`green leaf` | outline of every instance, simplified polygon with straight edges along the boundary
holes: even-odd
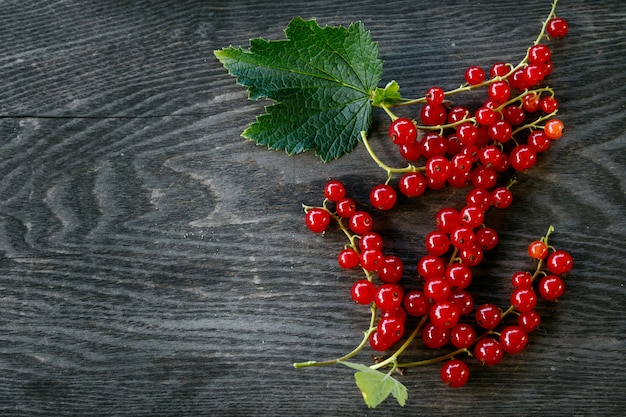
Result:
[[[372,106],[380,106],[383,104],[387,105],[396,103],[401,100],[401,96],[399,92],[399,86],[396,81],[391,81],[384,88],[376,88],[376,89],[372,98]]]
[[[374,408],[384,401],[390,394],[394,397],[401,406],[404,406],[408,397],[408,390],[404,385],[389,375],[373,369],[365,365],[340,361],[339,363],[359,371],[354,374],[356,383],[362,394],[364,400],[368,407]]]
[[[243,132],[243,136],[271,149],[284,149],[289,155],[313,149],[325,162],[350,152],[360,140],[360,132],[369,130],[371,122],[371,98],[380,80],[383,62],[378,58],[378,47],[361,22],[351,24],[348,28],[327,26],[322,29],[315,21],[294,18],[285,29],[287,40],[270,41],[258,38],[251,40],[249,50],[230,47],[213,52],[240,84],[249,88],[249,99],[269,98],[277,103],[266,107],[266,113],[262,115]]]

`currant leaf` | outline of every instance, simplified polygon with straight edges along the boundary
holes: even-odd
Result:
[[[404,406],[408,397],[408,390],[404,385],[389,375],[364,365],[355,363],[343,361],[339,363],[358,371],[354,374],[357,386],[360,390],[366,405],[370,408],[374,408],[384,401],[390,394],[394,397],[401,406]]]
[[[372,100],[372,105],[376,107],[383,105],[393,104],[401,101],[401,96],[399,92],[399,85],[395,80],[390,82],[383,88],[376,88],[373,95]]]
[[[290,155],[313,149],[324,162],[335,159],[353,150],[360,139],[360,131],[367,131],[371,123],[371,98],[380,80],[382,72],[382,62],[378,57],[378,46],[361,22],[352,23],[348,28],[330,26],[320,27],[315,20],[305,20],[296,17],[289,24],[285,31],[287,39],[270,41],[259,38],[252,39],[248,50],[230,47],[215,51],[215,55],[239,84],[248,88],[250,99],[268,98],[276,103],[266,107],[266,113],[260,116],[243,132],[243,136],[271,149],[283,149]]]

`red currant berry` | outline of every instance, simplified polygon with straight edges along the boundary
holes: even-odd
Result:
[[[404,324],[402,320],[397,317],[393,316],[388,316],[380,319],[377,325],[377,329],[378,337],[392,344],[398,341],[402,336],[404,332]]]
[[[498,81],[488,86],[488,94],[491,99],[497,102],[502,103],[506,102],[509,98],[511,90],[509,85],[506,81]]]
[[[551,56],[551,52],[548,46],[541,44],[537,44],[528,49],[528,61],[532,64],[543,64],[549,61]]]
[[[554,118],[546,122],[544,126],[544,132],[550,139],[555,140],[559,139],[562,137],[564,129],[564,123],[559,119]]]
[[[398,318],[400,320],[404,323],[406,322],[407,314],[405,310],[402,306],[401,306],[396,309],[391,311],[382,311],[381,316],[381,318],[392,317]]]
[[[524,71],[524,68],[520,68],[513,73],[509,78],[509,82],[512,88],[518,90],[523,91],[529,87],[527,83]]]
[[[509,188],[503,187],[498,187],[491,192],[492,205],[497,208],[502,209],[508,208],[511,204],[513,200],[513,195]]]
[[[344,198],[346,193],[345,186],[340,181],[336,180],[331,180],[326,183],[324,189],[324,193],[325,197],[330,201],[336,202]]]
[[[518,145],[511,151],[509,160],[510,160],[511,167],[517,171],[524,171],[532,167],[536,164],[537,160],[536,152],[528,145]]]
[[[463,145],[455,132],[449,134],[445,137],[446,143],[446,154],[453,156],[457,155],[463,147]]]
[[[448,282],[453,289],[463,289],[467,287],[471,282],[472,278],[472,274],[471,270],[467,265],[460,263],[454,263],[446,269],[445,277]]]
[[[557,99],[553,96],[546,96],[540,100],[540,108],[544,113],[549,114],[557,110],[558,108],[558,103]]]
[[[366,279],[362,279],[355,281],[351,288],[350,294],[352,299],[357,303],[363,305],[371,304],[374,300],[376,289],[375,285],[370,281]]]
[[[449,330],[442,328],[437,327],[431,323],[427,323],[424,327],[422,334],[422,339],[427,348],[436,349],[442,347],[448,343],[449,339]]]
[[[430,308],[430,303],[428,299],[422,291],[416,290],[412,290],[405,295],[403,302],[404,307],[406,311],[409,315],[418,317],[427,314]]]
[[[483,251],[481,247],[476,244],[470,245],[472,246],[465,247],[460,250],[459,257],[463,263],[470,267],[474,267],[478,265],[482,262],[483,256]]]
[[[448,113],[448,120],[447,118],[448,123],[455,123],[465,119],[470,116],[469,115],[469,111],[466,107],[462,106],[453,106]]]
[[[378,269],[377,273],[382,282],[393,283],[398,282],[402,278],[404,270],[402,261],[399,257],[391,255],[387,255],[389,256],[384,256],[382,266]]]
[[[445,264],[442,259],[436,256],[430,255],[426,255],[421,258],[418,262],[417,269],[419,274],[426,280],[433,278],[440,278],[444,276],[445,270]]]
[[[471,159],[472,163],[476,162],[479,160],[479,156],[480,148],[477,144],[471,144],[473,145],[468,145],[463,147],[460,153],[461,155],[465,155]]]
[[[459,212],[453,208],[447,207],[439,210],[436,215],[436,220],[437,228],[445,233],[451,233],[455,229],[461,225],[461,220]]]
[[[568,22],[563,18],[557,17],[550,19],[547,25],[546,30],[549,36],[555,39],[558,39],[563,37],[567,34],[568,30]]]
[[[321,233],[325,231],[330,222],[331,218],[330,214],[327,210],[318,207],[309,209],[306,213],[305,220],[306,225],[312,232],[317,233]]]
[[[542,64],[542,69],[544,73],[544,76],[547,76],[551,74],[553,69],[553,64],[551,60],[548,61]]]
[[[369,196],[372,206],[380,210],[388,210],[394,207],[397,200],[397,196],[394,188],[387,184],[379,184],[374,187],[371,191]]]
[[[441,125],[445,123],[447,119],[447,112],[445,107],[441,104],[427,104],[422,107],[420,114],[420,118],[425,126],[436,126]]]
[[[457,188],[463,188],[467,186],[470,182],[471,176],[471,172],[453,172],[448,179],[447,183],[451,186]]]
[[[389,349],[393,344],[393,343],[388,340],[383,338],[379,335],[378,331],[375,331],[370,334],[369,343],[373,350],[381,352]]]
[[[537,329],[541,322],[540,316],[535,310],[531,310],[531,311],[520,313],[518,317],[518,325],[522,328],[527,332],[531,332]]]
[[[484,211],[480,207],[472,205],[466,205],[459,211],[459,215],[462,223],[460,224],[473,229],[481,225],[484,219]]]
[[[368,232],[372,229],[373,225],[373,221],[371,216],[367,212],[361,211],[356,211],[349,219],[349,228],[355,233],[360,235],[364,234]]]
[[[481,339],[475,344],[474,351],[474,357],[484,366],[491,366],[496,364],[500,362],[503,356],[504,352],[499,342],[494,339],[489,337],[484,337],[486,338]]]
[[[451,388],[459,388],[465,386],[469,379],[470,373],[468,365],[460,359],[451,359],[444,363],[440,371],[440,375],[443,382]]]
[[[453,302],[449,301],[438,301],[432,306],[430,310],[429,315],[431,321],[436,327],[448,329],[456,325],[459,319],[460,315],[459,310]]]
[[[450,241],[447,234],[439,230],[435,230],[426,235],[425,242],[426,249],[430,255],[436,256],[440,256],[445,254],[448,250],[450,245]]]
[[[533,113],[539,110],[540,104],[540,96],[534,93],[529,93],[525,95],[524,96],[522,102],[522,106],[525,111],[531,113]]]
[[[543,130],[539,129],[534,131],[529,134],[527,140],[527,144],[537,153],[543,152],[549,148],[551,140],[544,132]]]
[[[476,167],[472,172],[471,182],[474,188],[479,188],[490,189],[496,185],[498,177],[496,172],[493,168],[489,168],[481,165]]]
[[[518,288],[530,288],[532,284],[532,279],[533,281],[532,275],[528,272],[522,271],[518,271],[513,274],[511,280],[513,287]]]
[[[426,178],[422,174],[418,172],[406,172],[400,179],[398,186],[399,189],[402,194],[408,197],[417,197],[421,195],[425,192],[427,184]]]
[[[503,110],[503,115],[505,119],[512,125],[521,125],[524,121],[526,117],[526,114],[522,107],[515,105],[507,105]]]
[[[449,301],[453,302],[457,307],[461,316],[469,315],[473,311],[474,303],[473,298],[470,293],[462,289],[456,289],[451,292],[449,297]]]
[[[545,76],[542,66],[533,64],[528,64],[523,70],[523,77],[527,86],[533,86],[537,84],[542,81]]]
[[[572,269],[573,263],[573,259],[571,255],[566,251],[562,250],[557,250],[550,253],[547,258],[546,265],[547,269],[553,274],[564,274],[568,272]]]
[[[425,97],[428,104],[432,104],[435,105],[443,103],[445,94],[443,89],[440,87],[435,86],[428,89],[426,94]]]
[[[538,287],[539,295],[544,299],[550,301],[554,300],[558,298],[563,294],[565,289],[563,280],[559,276],[551,274],[543,277],[540,282]]]
[[[489,145],[481,149],[479,153],[479,160],[485,167],[489,167],[498,166],[501,164],[501,160],[504,158],[504,154],[501,149],[497,146],[493,145]]]
[[[370,231],[363,234],[360,238],[358,244],[360,250],[362,251],[370,249],[382,250],[383,246],[383,238],[379,234],[375,232]]]
[[[366,249],[360,253],[360,265],[368,271],[372,272],[376,271],[380,269],[383,263],[383,255],[381,251],[376,249]]]
[[[476,333],[474,329],[469,325],[464,323],[459,323],[450,329],[450,343],[455,347],[459,349],[463,349],[468,348],[473,345],[476,338]]]
[[[516,325],[512,325],[504,328],[500,333],[499,341],[502,348],[506,353],[512,354],[516,354],[521,352],[526,346],[528,342],[528,335],[526,331],[521,327]]]
[[[339,252],[338,257],[338,263],[341,268],[346,269],[356,268],[359,264],[360,255],[352,248],[345,248]]]
[[[428,159],[425,165],[425,174],[427,178],[437,183],[441,182],[445,182],[448,178],[451,172],[451,163],[443,156],[433,156]]]
[[[500,323],[502,316],[502,311],[496,306],[492,304],[484,304],[477,307],[475,314],[476,323],[482,328],[489,330],[493,329]]]
[[[491,168],[498,173],[504,172],[508,170],[510,167],[510,161],[508,155],[505,153],[503,153],[503,158],[498,162],[501,162],[497,165],[495,165]]]
[[[486,126],[490,125],[496,121],[496,115],[494,111],[490,108],[482,106],[475,113],[475,118],[477,122],[481,125],[485,125]]]
[[[495,229],[488,227],[483,227],[476,231],[476,237],[475,242],[478,246],[484,250],[490,250],[494,249],[497,245],[499,241],[499,237]]]
[[[483,69],[477,66],[471,66],[465,70],[465,81],[470,85],[476,85],[482,83],[485,79],[486,75]]]
[[[511,138],[512,130],[511,124],[505,120],[496,120],[488,126],[487,134],[489,138],[493,140],[501,143],[505,143]]]
[[[393,283],[384,283],[376,289],[374,300],[375,305],[380,309],[384,311],[390,311],[395,310],[401,306],[404,296],[403,288],[399,284]]]
[[[457,126],[456,133],[458,137],[461,144],[466,146],[475,143],[477,139],[478,135],[478,129],[472,123],[466,122],[461,124]]]
[[[456,174],[470,174],[473,164],[473,160],[470,156],[465,154],[460,153],[453,156],[451,160],[451,175]]]
[[[350,198],[343,198],[336,203],[335,208],[338,215],[343,218],[350,218],[356,211],[356,206],[355,201]]]
[[[473,245],[475,240],[475,234],[472,228],[465,226],[460,226],[453,231],[450,235],[450,241],[454,246],[455,248],[460,249],[468,247]]]
[[[410,161],[414,161],[418,159],[421,155],[422,150],[422,146],[420,142],[416,141],[415,142],[408,144],[399,145],[398,150],[400,154],[405,160]]]
[[[528,254],[531,258],[539,260],[540,259],[544,259],[548,254],[548,247],[545,242],[539,240],[535,240],[529,244],[527,250]]]
[[[466,204],[476,206],[485,211],[491,206],[491,195],[489,191],[483,188],[472,188],[468,193],[466,197]]]
[[[447,142],[445,138],[438,134],[434,132],[430,132],[425,135],[421,142],[421,152],[423,156],[427,159],[434,156],[441,156],[445,154],[447,150]]]
[[[431,278],[426,281],[424,285],[423,291],[426,297],[430,300],[437,302],[447,300],[451,292],[451,289],[449,284],[445,279],[441,278]]]
[[[497,62],[492,65],[489,72],[491,78],[498,76],[502,77],[506,75],[510,72],[511,68],[512,67],[508,64],[504,62]]]
[[[407,145],[412,143],[416,141],[417,137],[417,128],[413,122],[413,121],[407,118],[398,118],[391,123],[388,130],[388,134],[393,143],[400,145]]]
[[[520,312],[526,312],[534,309],[536,305],[537,301],[537,296],[535,292],[529,287],[521,287],[515,289],[511,295],[510,298],[511,305],[515,308]]]

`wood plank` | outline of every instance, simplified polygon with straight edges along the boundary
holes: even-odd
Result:
[[[341,178],[359,202],[365,202],[371,186],[385,179],[361,146],[352,154],[326,165],[307,153],[292,157],[256,146],[238,135],[268,103],[251,102],[211,54],[213,50],[233,44],[245,46],[252,36],[279,39],[292,16],[315,17],[322,24],[343,24],[362,19],[378,42],[385,65],[383,83],[395,78],[408,95],[421,95],[429,86],[457,87],[466,66],[518,60],[532,41],[550,4],[544,1],[481,3],[456,0],[411,2],[243,1],[80,2],[65,0],[44,3],[27,0],[2,4],[0,35],[0,351],[0,414],[13,416],[60,415],[389,416],[418,415],[619,415],[625,406],[624,270],[626,266],[625,130],[626,88],[623,72],[625,8],[619,0],[559,2],[559,8],[570,23],[570,35],[553,46],[554,73],[551,78],[568,131],[516,185],[513,207],[490,214],[489,220],[500,232],[501,244],[476,271],[475,302],[497,301],[506,304],[510,276],[515,270],[529,268],[524,246],[554,224],[554,244],[572,251],[576,263],[560,303],[541,305],[544,321],[526,351],[486,370],[472,363],[472,380],[463,390],[451,390],[440,383],[437,365],[411,370],[401,380],[409,388],[409,401],[403,409],[390,402],[367,411],[348,369],[334,367],[294,370],[293,361],[334,358],[352,349],[367,326],[368,312],[348,300],[349,287],[360,274],[338,270],[334,256],[345,242],[335,230],[318,237],[305,230],[300,204],[318,204],[326,178]],[[423,253],[423,236],[432,229],[434,212],[444,204],[459,204],[464,194],[455,190],[402,201],[393,213],[376,213],[377,230],[389,241],[389,250],[406,260],[409,279],[415,279],[414,265]],[[384,158],[395,159],[384,138],[388,119],[377,111],[372,135]],[[417,359],[425,354],[416,349],[409,354]],[[369,351],[357,357],[368,362]]]

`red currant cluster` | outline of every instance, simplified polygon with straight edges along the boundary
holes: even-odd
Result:
[[[461,87],[446,92],[440,87],[430,87],[422,99],[402,101],[400,105],[422,104],[418,122],[406,117],[396,117],[387,106],[382,106],[392,119],[387,133],[404,159],[411,163],[407,167],[393,168],[383,163],[373,151],[364,132],[363,142],[374,161],[387,172],[387,181],[375,186],[368,195],[371,206],[378,210],[391,210],[399,199],[396,190],[390,183],[395,173],[401,174],[396,188],[405,197],[414,197],[449,186],[468,190],[461,208],[443,207],[435,215],[436,228],[425,236],[426,254],[416,263],[421,289],[401,285],[405,270],[402,260],[383,251],[383,237],[373,230],[374,222],[371,214],[357,208],[355,200],[347,196],[344,184],[336,180],[329,180],[324,187],[324,201],[321,207],[305,206],[307,228],[316,233],[324,232],[333,219],[349,240],[338,256],[339,266],[344,269],[361,268],[366,276],[353,283],[350,296],[356,303],[370,306],[372,313],[370,326],[358,348],[340,359],[349,358],[366,345],[379,352],[387,351],[404,339],[394,353],[369,367],[376,370],[386,365],[396,369],[442,361],[441,379],[451,387],[462,387],[469,379],[469,366],[458,356],[474,356],[482,366],[498,364],[505,353],[516,354],[526,347],[529,333],[540,325],[540,317],[535,308],[538,298],[556,301],[564,292],[563,276],[572,269],[572,257],[565,251],[555,249],[547,243],[553,228],[528,246],[528,255],[538,263],[534,272],[517,271],[512,278],[513,290],[510,296],[510,305],[505,311],[494,304],[474,305],[474,298],[467,290],[473,278],[472,268],[480,264],[485,254],[498,244],[499,234],[485,223],[487,211],[508,208],[513,202],[512,186],[516,181],[513,176],[534,166],[539,153],[547,151],[552,141],[562,138],[564,123],[555,117],[559,107],[553,89],[541,82],[552,72],[551,50],[540,40],[560,38],[568,32],[566,20],[555,16],[553,10],[544,24],[540,35],[519,64],[496,63],[489,69],[489,78],[483,68],[472,66],[465,71],[465,82]],[[450,345],[457,350],[445,355],[417,362],[399,363],[399,357],[419,335],[426,348],[437,349]],[[486,89],[487,99],[473,112],[461,105],[453,105],[451,97],[458,93],[482,88]],[[408,335],[404,335],[408,317],[416,317],[419,323]],[[503,320],[508,316],[517,316],[517,323],[509,324]],[[337,363],[333,361],[303,363],[302,366]]]
[[[424,288],[406,291],[399,281],[404,277],[404,265],[400,258],[383,252],[383,237],[372,230],[374,225],[372,216],[365,211],[357,210],[355,201],[346,195],[346,187],[338,180],[330,180],[324,188],[325,201],[321,207],[305,206],[307,228],[318,233],[324,232],[333,219],[350,241],[338,254],[338,264],[342,269],[362,268],[366,278],[356,280],[351,287],[350,295],[354,302],[372,307],[372,325],[366,333],[369,344],[375,351],[387,351],[404,336],[407,317],[422,318],[409,342],[419,333],[424,345],[432,350],[450,345],[458,350],[434,359],[395,365],[402,368],[446,360],[441,371],[442,380],[451,387],[462,387],[469,379],[469,367],[464,361],[454,358],[464,353],[474,356],[482,365],[490,366],[499,363],[505,353],[514,354],[521,352],[528,342],[528,333],[534,331],[540,325],[540,317],[535,308],[539,296],[550,301],[558,299],[564,292],[563,276],[571,270],[573,263],[571,255],[563,250],[557,250],[548,245],[552,227],[545,236],[528,244],[528,255],[538,263],[534,273],[523,271],[514,273],[511,280],[513,287],[509,309],[503,310],[494,304],[483,304],[475,307],[473,296],[466,290],[472,280],[472,268],[481,262],[484,250],[495,248],[499,238],[495,230],[483,224],[485,213],[490,207],[501,207],[500,201],[510,201],[510,196],[493,198],[493,194],[476,187],[468,194],[467,205],[460,211],[450,208],[441,209],[437,214],[437,228],[426,236],[427,254],[418,261],[417,270]],[[509,314],[517,315],[517,324],[507,325],[500,331],[495,330]],[[443,254],[451,256],[447,264],[442,258]],[[396,352],[396,357],[407,347],[403,347]],[[378,286],[374,280],[374,272],[378,278]]]

